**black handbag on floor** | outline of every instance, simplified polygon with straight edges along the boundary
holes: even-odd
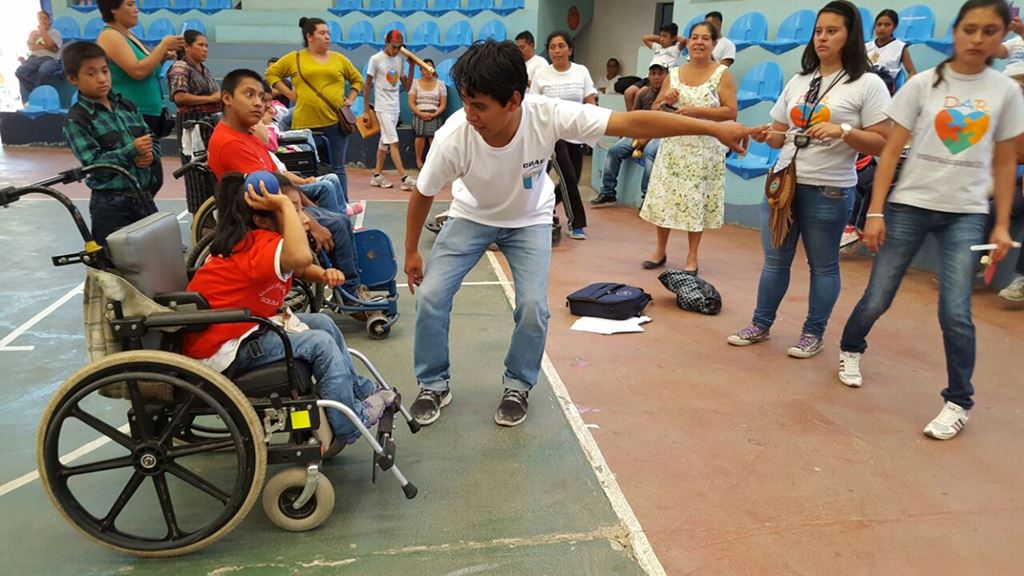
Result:
[[[715,287],[708,282],[692,274],[679,270],[670,270],[661,273],[657,279],[670,291],[676,294],[676,303],[680,309],[697,312],[708,315],[717,315],[722,309],[722,297]]]
[[[653,297],[640,288],[619,283],[602,282],[591,284],[567,296],[567,304],[571,313],[578,316],[585,316],[619,320],[639,316]]]

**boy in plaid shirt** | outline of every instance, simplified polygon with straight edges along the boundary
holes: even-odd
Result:
[[[89,177],[86,183],[92,192],[89,206],[94,240],[103,245],[108,234],[158,211],[152,198],[162,185],[162,170],[159,145],[154,139],[141,115],[132,103],[111,90],[111,80],[105,52],[96,43],[80,41],[66,47],[62,57],[67,78],[79,89],[79,101],[70,109],[63,131],[70,148],[83,165],[110,164],[123,168],[133,175],[142,190],[137,190],[125,175],[113,172],[99,172]]]

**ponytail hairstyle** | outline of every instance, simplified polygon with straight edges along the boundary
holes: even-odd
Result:
[[[866,50],[861,16],[858,8],[847,0],[833,0],[827,4],[817,13],[816,20],[824,13],[830,13],[838,15],[843,18],[847,33],[847,40],[841,52],[841,64],[847,76],[846,84],[857,80],[865,73],[872,69]],[[820,66],[820,59],[815,49],[813,33],[806,46],[801,59],[801,75],[813,74]]]
[[[304,47],[308,47],[308,37],[314,34],[318,25],[326,25],[326,23],[323,19],[316,17],[303,17],[299,19],[298,24],[302,31]]]
[[[205,36],[204,34],[196,30],[189,29],[184,32],[183,36],[186,46],[191,46],[201,37]],[[185,49],[184,48],[177,50],[177,60],[185,60]]]
[[[217,221],[210,247],[211,254],[223,257],[230,257],[235,246],[247,236],[249,232],[259,228],[254,220],[255,216],[274,218],[271,212],[254,210],[245,200],[245,181],[246,175],[240,172],[228,172],[218,183],[215,190],[215,201],[218,213]],[[281,174],[275,173],[282,192],[294,186]]]
[[[1004,28],[1008,28],[1012,18],[1009,6],[1005,0],[967,0],[961,7],[952,25],[954,31],[959,27],[968,12],[977,9],[982,9],[989,8],[993,9],[1002,20],[1004,24]],[[935,69],[935,81],[932,88],[937,88],[944,80],[944,69],[947,64],[953,61],[955,57],[955,51],[954,54],[939,64]],[[990,66],[994,58],[989,57],[987,62]]]

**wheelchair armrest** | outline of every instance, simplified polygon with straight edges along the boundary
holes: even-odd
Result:
[[[295,144],[309,144],[309,139],[304,136],[278,136],[278,145]]]
[[[208,303],[202,295],[196,292],[190,292],[185,291],[179,292],[162,293],[155,295],[152,299],[158,304],[170,308],[178,312],[187,312],[203,310],[207,310],[210,308]]]
[[[257,322],[256,318],[252,316],[248,309],[225,309],[221,310],[201,310],[193,312],[183,312],[157,313],[149,315],[144,322],[146,328],[156,328],[207,325],[225,323],[238,323]]]

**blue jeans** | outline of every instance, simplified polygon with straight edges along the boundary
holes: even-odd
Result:
[[[310,327],[306,332],[288,335],[293,351],[293,358],[305,361],[311,365],[320,398],[339,402],[351,408],[366,424],[368,419],[361,402],[375,391],[375,383],[357,373],[343,337],[331,318],[324,314],[297,314],[296,316]],[[237,370],[251,369],[284,359],[284,348],[282,340],[276,333],[267,331],[252,341],[241,346],[231,367]],[[349,442],[357,439],[358,431],[349,419],[336,410],[326,410],[333,434]]]
[[[505,360],[504,387],[528,392],[537,382],[544,352],[549,314],[547,299],[548,275],[551,247],[551,224],[543,224],[520,228],[498,228],[459,218],[452,218],[446,222],[436,240],[426,267],[423,281],[416,292],[416,313],[414,347],[414,369],[419,386],[436,391],[448,390],[450,377],[449,332],[453,299],[466,275],[480,259],[492,242],[498,244],[509,263],[515,285],[514,330]]]
[[[343,273],[346,279],[343,287],[352,295],[360,284],[355,252],[353,227],[351,221],[346,215],[316,207],[307,206],[304,210],[320,224],[331,232],[334,243],[334,248],[328,255],[332,265]]]
[[[20,91],[23,104],[27,103],[30,93],[40,85],[51,84],[63,78],[63,68],[62,61],[58,58],[41,57],[32,55],[16,69],[16,76],[19,80]]]
[[[339,179],[344,198],[348,198],[348,183],[346,169],[346,158],[348,143],[348,136],[342,133],[340,128],[335,124],[334,124],[317,129],[327,137],[329,144],[331,157],[330,161],[336,176]]]
[[[941,212],[900,204],[889,203],[885,210],[886,232],[884,244],[874,261],[868,286],[847,322],[841,340],[842,351],[863,353],[867,348],[866,337],[877,320],[891,305],[906,271],[929,233],[935,234],[941,253],[942,267],[940,273],[939,319],[945,348],[948,385],[942,393],[943,398],[969,410],[973,405],[971,380],[975,363],[975,332],[971,311],[972,286],[977,257],[968,247],[984,241],[986,214],[961,214]]]
[[[633,138],[621,138],[608,150],[604,168],[600,194],[615,197],[618,177],[622,161],[631,157],[633,151],[632,144]],[[644,168],[641,184],[641,195],[645,196],[654,162],[660,145],[660,139],[651,139],[644,148],[643,158]]]
[[[316,181],[312,183],[299,186],[300,190],[312,201],[319,207],[333,212],[344,213],[347,205],[347,200],[343,189],[336,174],[328,174],[323,176],[318,177]]]
[[[824,187],[798,184],[795,197],[792,203],[793,221],[787,236],[778,248],[772,247],[769,223],[769,210],[766,202],[762,204],[761,239],[765,259],[759,282],[756,308],[753,317],[753,325],[770,329],[776,318],[778,309],[788,289],[792,264],[796,251],[798,239],[802,238],[810,269],[810,287],[808,313],[802,329],[802,334],[823,337],[829,317],[840,293],[839,240],[851,213],[855,196],[855,188]]]

